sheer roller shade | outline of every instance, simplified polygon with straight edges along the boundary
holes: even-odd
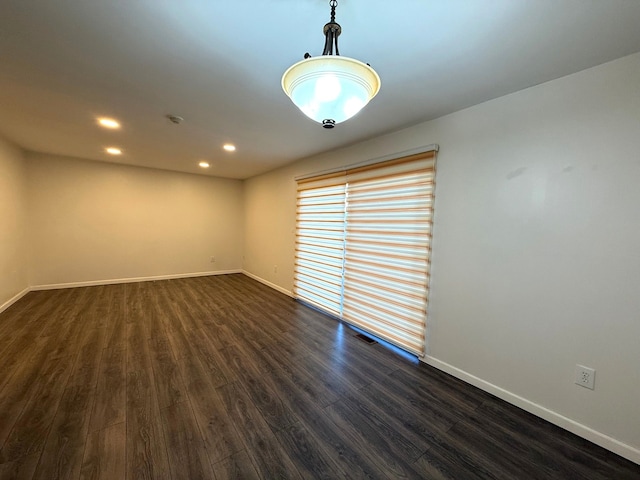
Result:
[[[344,173],[309,179],[298,183],[294,290],[296,297],[336,316],[341,317],[342,308],[345,214],[346,186]]]
[[[434,162],[433,157],[398,161],[348,172],[348,194],[343,319],[420,356],[424,353],[430,238],[433,206]]]
[[[296,297],[417,355],[424,353],[431,231],[434,193],[435,150],[398,159],[361,167],[347,169],[343,172],[301,180],[298,184],[295,289]]]

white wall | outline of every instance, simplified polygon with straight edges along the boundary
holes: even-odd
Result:
[[[7,307],[13,300],[28,288],[27,272],[27,263],[25,243],[26,199],[26,169],[23,154],[19,149],[0,137],[0,311]]]
[[[242,249],[243,185],[240,181],[111,164],[40,154],[28,154],[29,242],[29,280],[31,286],[51,285],[235,270],[242,269]],[[210,256],[215,256],[215,263],[210,263]]]
[[[246,182],[245,270],[287,290],[292,290],[295,216],[295,176],[357,162],[434,143],[439,145],[433,249],[432,284],[429,309],[427,361],[640,463],[640,212],[640,53],[345,149],[304,160]],[[593,392],[573,384],[576,363],[596,368],[596,388]],[[279,273],[273,273],[272,265],[279,265]]]

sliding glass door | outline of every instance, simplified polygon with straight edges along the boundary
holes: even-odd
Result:
[[[295,291],[296,297],[417,355],[424,355],[431,231],[434,193],[435,151],[300,180],[298,184]]]

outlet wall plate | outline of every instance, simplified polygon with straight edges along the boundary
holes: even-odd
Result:
[[[595,369],[578,364],[576,367],[575,384],[579,385],[589,389],[594,390],[595,384]]]

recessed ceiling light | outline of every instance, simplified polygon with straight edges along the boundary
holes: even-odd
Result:
[[[236,150],[236,149],[235,145],[231,144],[226,144],[222,146],[225,151],[232,152]]]
[[[105,117],[102,117],[97,120],[99,124],[103,127],[111,129],[119,129],[120,127],[120,123],[114,119]]]
[[[205,161],[201,161],[200,163],[199,161],[199,166],[202,168],[209,168],[210,166],[210,164],[209,163]]]
[[[114,147],[109,147],[104,150],[109,154],[114,155],[120,155],[122,154],[122,150],[118,148]]]

